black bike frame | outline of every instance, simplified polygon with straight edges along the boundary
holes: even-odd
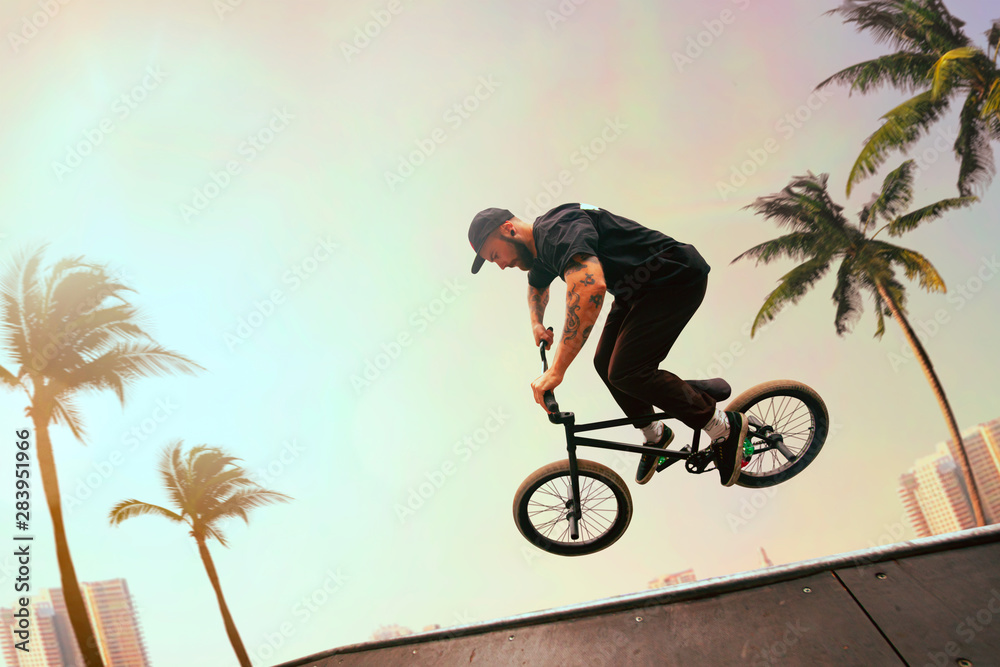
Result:
[[[700,430],[695,429],[689,451],[679,451],[586,437],[578,437],[578,433],[640,423],[673,418],[666,413],[655,413],[634,418],[622,418],[576,425],[574,412],[560,412],[552,391],[546,391],[542,397],[549,412],[549,421],[564,426],[566,436],[571,482],[571,497],[567,506],[573,512],[569,515],[571,539],[579,539],[578,524],[582,517],[582,511],[579,501],[579,479],[576,448],[582,446],[652,455],[669,459],[658,471],[680,460],[686,460],[699,451]],[[539,346],[544,373],[548,368],[545,352],[546,344],[543,340]]]

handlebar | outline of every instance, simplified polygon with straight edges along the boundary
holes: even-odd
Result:
[[[550,390],[543,393],[543,400],[547,409],[552,414],[559,412],[558,404],[555,399],[553,392]],[[541,359],[543,364],[543,372],[548,371],[548,366],[545,351],[547,344],[545,340],[542,340],[539,346]],[[553,327],[548,327],[548,331],[553,331]]]

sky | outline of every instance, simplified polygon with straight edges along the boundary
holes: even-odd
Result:
[[[0,10],[0,116],[0,263],[46,243],[46,261],[81,255],[125,279],[154,339],[205,367],[204,373],[145,379],[132,388],[123,407],[111,393],[83,397],[87,443],[56,426],[52,434],[73,559],[82,582],[125,577],[135,600],[153,664],[236,664],[204,568],[185,529],[150,516],[110,527],[107,511],[123,498],[167,503],[154,466],[170,442],[216,445],[237,456],[262,485],[295,498],[225,526],[230,548],[211,547],[229,607],[255,665],[268,665],[367,639],[383,624],[420,628],[471,623],[643,590],[653,578],[693,567],[699,579],[758,569],[762,547],[777,565],[913,538],[896,493],[898,477],[949,435],[932,393],[894,321],[877,341],[871,303],[851,334],[836,336],[831,276],[751,339],[748,325],[791,262],[758,267],[732,258],[781,232],[744,207],[808,171],[829,174],[830,193],[852,218],[905,156],[893,154],[880,172],[845,195],[846,176],[864,140],[905,96],[891,89],[864,96],[815,85],[842,68],[887,52],[815,3],[708,0],[702,3],[408,0],[351,3],[176,0],[172,3],[6,1]],[[675,467],[641,488],[633,483],[636,456],[586,451],[628,479],[636,512],[622,540],[600,554],[570,559],[537,551],[521,538],[511,518],[512,495],[531,471],[565,456],[564,436],[533,401],[529,384],[541,371],[529,324],[524,274],[489,266],[472,277],[467,224],[483,207],[506,207],[525,220],[563,201],[593,203],[697,247],[712,267],[706,299],[662,366],[686,377],[724,376],[738,393],[760,382],[788,377],[813,387],[826,401],[834,427],[818,459],[801,476],[770,490],[722,488],[714,475],[692,476]],[[948,285],[948,294],[926,294],[910,283],[908,308],[963,429],[1000,416],[996,379],[1000,184],[992,184],[976,206],[947,215],[897,241],[928,256]],[[921,160],[914,207],[956,195],[950,114],[911,152]],[[587,422],[621,416],[590,363],[591,341],[555,391],[562,407]],[[34,589],[59,586],[48,517],[39,494],[34,501]],[[977,45],[994,17],[980,0],[948,1]],[[4,428],[28,428],[22,392],[0,396]],[[556,282],[545,323],[560,328],[562,283]],[[10,557],[0,558],[0,587],[13,599]],[[639,443],[637,432],[621,428],[606,435]],[[0,495],[13,499],[12,475],[2,475]]]

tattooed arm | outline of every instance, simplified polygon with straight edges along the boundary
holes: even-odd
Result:
[[[567,368],[580,351],[590,334],[602,307],[606,291],[603,270],[596,256],[579,254],[573,257],[564,272],[564,277],[567,287],[566,320],[562,337],[549,370],[531,384],[537,402],[544,407],[543,393],[552,389],[560,384]]]
[[[597,258],[592,255],[576,255],[570,261],[564,273],[567,288],[566,295],[566,317],[563,334],[552,365],[559,375],[563,375],[570,364],[577,355],[589,336],[601,310],[606,292],[603,270]]]
[[[544,312],[549,300],[549,287],[541,289],[534,287],[529,284],[528,291],[528,299],[532,330],[534,335],[536,348],[544,338],[548,344],[546,348],[551,347],[553,341],[553,334],[544,327],[543,318]]]

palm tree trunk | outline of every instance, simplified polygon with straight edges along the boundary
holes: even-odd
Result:
[[[86,667],[104,667],[99,645],[90,622],[69,549],[61,507],[61,500],[54,457],[47,427],[51,411],[36,396],[32,411],[32,418],[35,426],[37,455],[41,480],[53,527],[55,546],[63,593],[70,622]]]
[[[196,537],[198,549],[212,586],[215,591],[228,636],[240,663],[241,667],[251,667],[251,663],[224,598],[219,579],[204,538]]]
[[[933,391],[946,420],[952,438],[956,444],[956,450],[959,454],[959,463],[970,495],[970,499],[977,527],[986,525],[980,495],[954,415],[944,393],[943,389],[926,352],[907,320],[881,283],[876,282],[876,286],[882,298],[903,330],[906,339],[914,350],[918,361],[929,381]]]

